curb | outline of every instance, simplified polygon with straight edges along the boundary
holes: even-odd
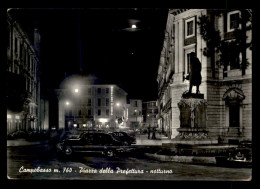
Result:
[[[215,157],[204,157],[186,156],[174,156],[162,155],[147,153],[145,153],[145,157],[146,155],[147,157],[161,161],[170,161],[182,163],[186,163],[203,164],[216,164],[216,160]]]

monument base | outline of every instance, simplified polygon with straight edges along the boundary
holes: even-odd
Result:
[[[204,94],[198,94],[186,92],[182,94],[182,98],[178,104],[178,106],[180,110],[180,128],[177,129],[178,133],[178,134],[173,140],[174,143],[185,144],[217,144],[218,141],[214,140],[211,140],[208,135],[208,130],[206,127],[206,116],[207,102],[204,98]]]
[[[205,139],[181,139],[175,138],[171,140],[171,143],[174,144],[180,144],[195,145],[214,145],[218,144],[218,140],[214,139],[209,139],[211,138]]]

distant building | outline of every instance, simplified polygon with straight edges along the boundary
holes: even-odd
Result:
[[[158,122],[157,118],[158,112],[157,102],[155,101],[146,101],[148,102],[143,102],[143,125],[145,126],[149,126],[149,125],[153,127],[157,127],[158,126]]]
[[[116,85],[111,84],[93,84],[92,78],[83,76],[77,76],[73,77],[68,77],[61,88],[56,90],[58,96],[59,102],[58,108],[59,113],[58,117],[59,117],[58,129],[72,130],[76,129],[80,131],[92,129],[114,129],[125,126],[126,112],[126,101],[127,93],[122,89]]]
[[[40,63],[39,58],[39,48],[34,46],[35,43],[39,47],[40,40],[39,31],[37,30],[34,31],[34,39],[33,43],[28,37],[17,21],[12,18],[11,15],[7,14],[7,32],[8,36],[7,51],[7,133],[11,133],[18,130],[29,131],[29,130],[40,131],[42,129],[39,123],[40,109],[40,86],[39,67]]]
[[[231,52],[227,57],[221,57],[221,52],[214,51],[206,56],[203,52],[206,47],[210,48],[209,43],[204,40],[198,23],[203,15],[210,19],[212,24],[206,32],[210,32],[210,29],[214,29],[219,32],[221,42],[231,42],[235,40],[235,30],[239,29],[246,38],[245,43],[249,43],[252,39],[252,29],[245,29],[251,24],[252,14],[251,10],[222,10],[190,9],[174,9],[169,10],[163,45],[157,79],[158,83],[158,94],[159,122],[162,129],[169,138],[175,138],[180,136],[180,110],[178,105],[184,92],[188,90],[189,86],[189,81],[184,78],[189,72],[190,53],[194,51],[202,65],[202,81],[200,87],[200,93],[204,94],[204,98],[207,102],[206,125],[208,132],[208,136],[213,139],[217,139],[225,143],[236,143],[242,140],[252,140],[252,51],[250,47],[241,49],[241,53],[234,48],[228,48],[224,53]],[[224,65],[218,64],[221,58],[225,58],[229,60]],[[250,18],[243,23],[240,23],[241,16]],[[250,62],[248,66],[244,69],[241,63],[246,61]]]
[[[142,124],[143,120],[142,109],[142,100],[140,99],[129,99],[129,101],[127,105],[128,118],[127,123],[128,127],[132,128],[130,129],[135,129],[139,128]]]

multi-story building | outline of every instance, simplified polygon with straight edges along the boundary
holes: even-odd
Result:
[[[15,21],[9,13],[7,16],[7,32],[8,36],[7,51],[7,134],[19,130],[25,130],[23,131],[33,130],[40,131],[41,129],[39,125],[40,95],[40,89],[39,66],[40,63],[39,58],[39,50],[40,36],[39,31],[35,28],[34,35],[34,39],[30,40],[28,36],[21,27],[19,23],[16,20]]]
[[[158,113],[158,111],[157,102],[155,101],[146,101],[148,102],[143,102],[143,124],[145,127],[149,126],[149,125],[153,127],[157,127],[158,125],[157,117]]]
[[[59,114],[59,122],[58,129],[63,129],[67,130],[74,129],[80,130],[97,129],[102,129],[117,128],[121,127],[126,126],[125,119],[127,119],[126,112],[126,101],[127,93],[122,89],[116,85],[104,84],[95,84],[89,76],[76,76],[65,79],[67,80],[64,83],[62,88],[55,90],[58,96],[59,102],[58,108]]]
[[[128,115],[127,126],[131,128],[131,129],[135,129],[139,128],[142,124],[143,120],[142,109],[142,100],[140,99],[129,99],[129,101],[127,105],[127,111]]]
[[[252,134],[252,52],[251,48],[244,44],[250,43],[252,39],[252,29],[250,28],[252,15],[251,10],[217,10],[195,9],[173,9],[169,11],[160,63],[158,70],[158,75],[157,79],[159,86],[158,95],[159,119],[160,125],[169,138],[175,138],[179,135],[180,121],[180,110],[178,106],[183,93],[189,89],[189,80],[186,80],[184,76],[189,73],[190,52],[194,52],[202,65],[201,73],[202,77],[200,88],[200,93],[204,94],[204,98],[207,102],[206,118],[205,122],[209,137],[213,139],[220,139],[219,141],[232,143],[244,140],[252,140]],[[202,23],[206,25],[206,29],[201,27]],[[240,31],[242,38],[237,37]],[[248,66],[243,66],[247,60]],[[233,48],[230,44],[235,41]],[[205,54],[205,49],[209,51]],[[235,47],[243,47],[241,49]]]

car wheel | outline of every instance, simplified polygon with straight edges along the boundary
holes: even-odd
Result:
[[[106,156],[109,157],[114,157],[115,155],[114,151],[112,150],[107,150],[106,152]]]
[[[71,147],[66,147],[64,152],[66,153],[64,154],[68,156],[71,155],[73,151],[72,151]]]

